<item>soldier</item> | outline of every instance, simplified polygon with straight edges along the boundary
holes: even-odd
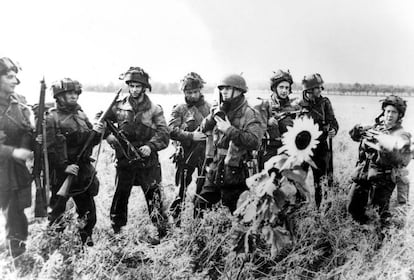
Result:
[[[62,217],[66,209],[66,203],[71,196],[76,205],[77,212],[80,218],[86,218],[86,225],[79,231],[82,243],[88,246],[93,246],[92,234],[96,221],[96,210],[94,198],[98,193],[99,185],[95,169],[91,163],[91,157],[93,146],[99,143],[100,139],[99,133],[96,135],[91,144],[81,158],[79,158],[80,153],[83,149],[93,129],[101,133],[102,127],[96,126],[92,126],[88,118],[78,103],[79,96],[82,92],[81,85],[78,81],[67,78],[54,82],[51,87],[56,103],[56,107],[49,110],[46,120],[46,139],[50,171],[51,193],[50,205],[52,209],[48,216],[50,225],[57,225],[56,230],[61,232],[64,228],[62,221]],[[74,176],[72,182],[67,190],[64,191],[60,189],[68,176]]]
[[[300,105],[294,104],[294,100],[290,99],[289,96],[292,92],[293,79],[289,71],[278,70],[270,79],[270,88],[272,92],[270,100],[265,103],[267,114],[267,139],[266,139],[264,156],[261,165],[261,170],[263,167],[263,163],[265,162],[277,154],[277,150],[282,146],[281,135],[287,131],[287,127],[293,125],[293,119],[300,109]]]
[[[332,155],[329,151],[327,140],[328,138],[333,138],[337,133],[339,127],[330,100],[326,97],[321,96],[322,91],[324,90],[322,78],[320,74],[316,73],[305,76],[302,82],[303,88],[302,98],[299,102],[299,105],[305,114],[312,118],[319,125],[319,129],[324,133],[318,138],[319,144],[315,150],[312,159],[316,165],[317,168],[312,168],[313,172],[315,188],[315,201],[318,209],[322,200],[322,193],[321,180],[322,176],[327,175],[328,165],[329,159]]]
[[[213,107],[212,111],[203,121],[201,125],[201,131],[206,132],[213,131],[214,145],[214,157],[209,165],[205,183],[200,194],[196,199],[196,209],[198,210],[209,208],[215,203],[222,200],[223,205],[228,207],[232,213],[236,210],[237,201],[241,193],[247,189],[245,181],[247,174],[246,161],[249,153],[257,149],[259,145],[264,133],[258,112],[248,105],[245,95],[247,88],[245,79],[239,75],[234,74],[225,77],[218,85],[221,101],[219,107]]]
[[[33,144],[32,138],[33,134],[32,127],[30,123],[30,111],[27,106],[22,103],[14,92],[15,88],[20,82],[16,76],[19,69],[13,61],[6,57],[0,58],[0,159],[1,163],[0,168],[0,206],[5,218],[5,224],[6,242],[12,257],[16,257],[25,252],[25,241],[28,235],[28,223],[23,209],[31,206],[31,176],[24,162],[34,156],[31,151]]]
[[[116,103],[107,119],[117,123],[117,128],[127,139],[131,145],[126,145],[126,142],[116,138],[112,133],[106,139],[109,144],[115,148],[117,160],[117,182],[110,212],[110,216],[114,233],[119,233],[122,227],[126,225],[128,213],[128,202],[132,186],[137,185],[141,186],[146,199],[150,217],[158,229],[159,238],[166,236],[166,219],[162,209],[161,183],[161,169],[157,152],[167,147],[169,143],[169,134],[162,108],[152,102],[146,92],[152,90],[149,81],[149,76],[141,67],[130,67],[128,71],[119,78],[125,80],[129,90],[129,95]],[[134,151],[139,154],[140,160],[131,161],[128,155],[133,155]],[[158,238],[150,238],[150,242],[154,244],[160,243]]]
[[[401,124],[407,108],[406,101],[397,96],[391,95],[382,101],[382,113],[383,117],[381,121],[372,126],[363,127],[357,124],[350,132],[351,138],[355,141],[360,141],[359,154],[359,159],[353,177],[354,184],[352,185],[348,210],[356,221],[362,224],[367,222],[368,218],[365,213],[366,207],[370,199],[373,206],[377,206],[380,216],[382,226],[387,226],[391,215],[389,211],[389,204],[390,198],[395,187],[399,180],[400,174],[400,170],[406,167],[411,159],[410,144],[411,146],[411,135],[403,129]]]
[[[210,104],[204,100],[204,97],[201,91],[205,82],[196,72],[190,72],[185,76],[181,82],[181,90],[185,96],[185,103],[174,106],[169,124],[170,134],[171,139],[177,141],[177,151],[174,156],[174,161],[177,167],[176,176],[176,184],[180,187],[178,195],[170,207],[173,219],[178,219],[181,212],[181,206],[185,197],[186,187],[191,183],[192,175],[197,167],[198,176],[200,175],[205,155],[205,147],[206,135],[198,129],[201,122],[210,112]],[[176,222],[179,224],[179,220]]]

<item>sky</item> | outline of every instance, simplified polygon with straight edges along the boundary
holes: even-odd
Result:
[[[154,81],[167,82],[177,82],[189,71],[198,72],[208,83],[215,84],[225,75],[231,73],[242,73],[248,82],[269,80],[272,72],[278,69],[289,69],[295,81],[300,83],[304,75],[319,72],[326,82],[394,84],[414,86],[413,64],[414,58],[414,1],[410,0],[345,0],[284,0],[152,0],[82,1],[36,0],[13,0],[2,3],[0,56],[7,56],[19,62],[23,71],[19,73],[25,95],[32,91],[38,93],[39,81],[44,75],[47,83],[67,76],[86,84],[117,82],[119,74],[126,71],[130,66],[140,66],[146,70]]]

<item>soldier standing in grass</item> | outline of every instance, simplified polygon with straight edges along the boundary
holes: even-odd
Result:
[[[50,205],[52,209],[48,216],[50,225],[56,224],[58,232],[63,230],[62,217],[65,212],[67,200],[71,197],[76,205],[77,212],[80,218],[86,219],[86,223],[84,227],[79,230],[82,243],[88,246],[93,246],[92,234],[96,221],[96,210],[94,198],[98,193],[99,185],[95,169],[91,163],[91,157],[93,146],[99,143],[102,129],[99,125],[93,126],[84,112],[78,103],[79,96],[82,92],[81,85],[78,81],[69,78],[65,78],[52,84],[51,88],[56,102],[56,107],[49,110],[49,113],[46,118],[46,139],[50,169],[51,187],[51,194]],[[59,190],[66,179],[70,175],[74,175],[73,180],[66,194],[58,194]],[[82,158],[77,158],[84,147],[93,129],[98,132],[90,145],[87,149]]]
[[[152,221],[158,229],[158,236],[161,238],[166,235],[166,218],[162,208],[161,185],[161,168],[157,152],[167,147],[169,143],[169,134],[168,129],[162,108],[152,102],[147,94],[147,90],[151,91],[151,86],[149,82],[149,76],[141,67],[130,67],[127,72],[120,77],[125,80],[129,90],[129,95],[116,103],[107,119],[117,123],[117,129],[123,133],[133,146],[127,146],[125,142],[121,141],[111,133],[106,139],[109,144],[115,148],[117,160],[117,171],[116,190],[114,195],[110,212],[110,216],[114,233],[119,233],[122,227],[127,224],[128,208],[128,202],[133,185],[141,186],[146,200],[150,217]],[[134,154],[133,150],[137,151],[142,159],[132,162],[125,156]],[[150,237],[150,242],[154,244],[159,243],[159,239]]]
[[[267,120],[267,137],[263,140],[267,142],[264,144],[265,149],[263,159],[261,161],[261,169],[263,168],[263,164],[273,156],[277,155],[277,150],[282,146],[281,135],[287,131],[287,127],[293,125],[293,120],[295,116],[294,112],[299,110],[300,106],[294,104],[294,100],[290,99],[289,96],[292,92],[293,79],[289,71],[278,70],[270,79],[270,88],[272,92],[270,99],[264,101],[260,106],[264,107],[264,109],[256,108],[260,111],[265,111]]]
[[[220,105],[212,108],[212,112],[204,119],[201,125],[201,132],[207,132],[212,131],[214,142],[214,157],[207,167],[207,171],[206,180],[200,194],[196,199],[196,208],[198,211],[204,209],[209,208],[214,204],[222,200],[223,205],[228,207],[232,213],[236,210],[237,201],[241,193],[247,189],[245,181],[248,173],[246,163],[249,152],[257,149],[263,136],[264,132],[261,122],[259,118],[259,113],[248,104],[244,94],[248,91],[245,79],[239,75],[234,74],[225,77],[218,85],[221,100]]]
[[[386,227],[389,223],[390,214],[389,207],[390,198],[395,187],[401,178],[401,169],[405,168],[409,163],[411,159],[411,135],[402,128],[402,119],[404,116],[407,108],[406,101],[397,96],[392,95],[383,100],[381,104],[383,119],[372,126],[364,127],[357,125],[350,131],[350,135],[353,140],[360,142],[359,153],[359,158],[353,178],[354,183],[351,190],[348,210],[356,221],[362,224],[367,222],[369,217],[365,214],[366,206],[370,203],[377,207],[381,220],[381,225]]]
[[[33,131],[29,120],[30,112],[27,106],[22,103],[14,92],[15,86],[20,83],[16,75],[18,72],[18,68],[14,62],[6,57],[0,58],[0,206],[5,219],[5,227],[7,246],[12,257],[17,257],[25,252],[26,247],[25,244],[28,234],[28,224],[24,209],[31,206],[31,176],[26,166],[25,162],[33,157],[32,149],[33,143]]]
[[[329,151],[327,140],[329,138],[333,138],[337,133],[339,127],[330,101],[328,98],[321,95],[324,89],[321,75],[317,73],[305,76],[302,82],[303,88],[302,98],[299,102],[299,105],[302,109],[304,114],[312,118],[319,126],[319,129],[324,133],[318,138],[319,144],[315,150],[312,159],[316,165],[317,168],[312,168],[313,172],[315,188],[315,201],[318,209],[322,200],[322,193],[321,178],[327,174],[329,158],[333,155]]]
[[[190,72],[185,76],[181,82],[181,90],[185,96],[185,103],[179,105],[175,105],[172,111],[169,126],[171,139],[178,142],[176,146],[177,151],[174,156],[174,161],[177,167],[176,176],[176,184],[180,187],[178,195],[170,207],[173,219],[178,219],[180,214],[183,209],[181,209],[187,186],[191,183],[192,175],[197,167],[198,175],[200,175],[205,155],[205,149],[206,135],[198,129],[202,121],[210,113],[210,104],[205,100],[201,90],[205,83],[201,76],[194,72]]]

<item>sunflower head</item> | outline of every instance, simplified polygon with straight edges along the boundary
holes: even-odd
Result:
[[[289,169],[293,167],[301,164],[304,162],[314,165],[310,157],[313,156],[313,149],[316,148],[319,141],[317,139],[322,133],[319,129],[318,125],[314,123],[312,119],[306,116],[301,117],[297,118],[293,121],[293,126],[289,126],[287,132],[282,135],[282,140],[283,146],[279,149],[278,154],[284,154],[288,156],[288,158],[285,163],[282,169]]]

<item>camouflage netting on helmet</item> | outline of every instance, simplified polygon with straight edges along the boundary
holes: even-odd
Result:
[[[60,94],[68,92],[73,91],[78,94],[82,94],[82,86],[77,80],[73,80],[70,78],[64,78],[61,80],[53,82],[51,88],[53,93],[53,97],[55,98]]]
[[[315,74],[311,74],[304,77],[302,81],[303,89],[303,91],[305,91],[320,87],[323,89],[323,84],[324,82],[320,74],[318,73],[313,73]]]
[[[151,91],[152,89],[151,85],[149,82],[150,77],[149,76],[142,68],[138,67],[130,67],[126,72],[121,74],[119,78],[119,79],[124,80],[127,85],[131,82],[137,82],[142,84]]]
[[[181,91],[189,90],[200,89],[204,87],[205,82],[201,77],[200,75],[194,72],[190,72],[182,79],[180,83],[180,87]]]
[[[273,92],[274,90],[274,88],[278,86],[277,85],[283,81],[287,81],[291,86],[293,83],[293,79],[288,69],[286,72],[282,70],[279,70],[275,72],[274,73],[270,79],[270,88]]]
[[[382,104],[382,109],[384,110],[386,106],[390,105],[395,106],[401,115],[401,119],[404,116],[407,108],[407,104],[405,100],[404,101],[401,97],[394,95],[389,95],[391,96],[387,96],[385,99],[381,100]]]
[[[3,75],[7,73],[7,72],[11,70],[17,73],[19,72],[17,71],[22,69],[8,57],[3,57],[1,58],[0,59],[0,75]]]

